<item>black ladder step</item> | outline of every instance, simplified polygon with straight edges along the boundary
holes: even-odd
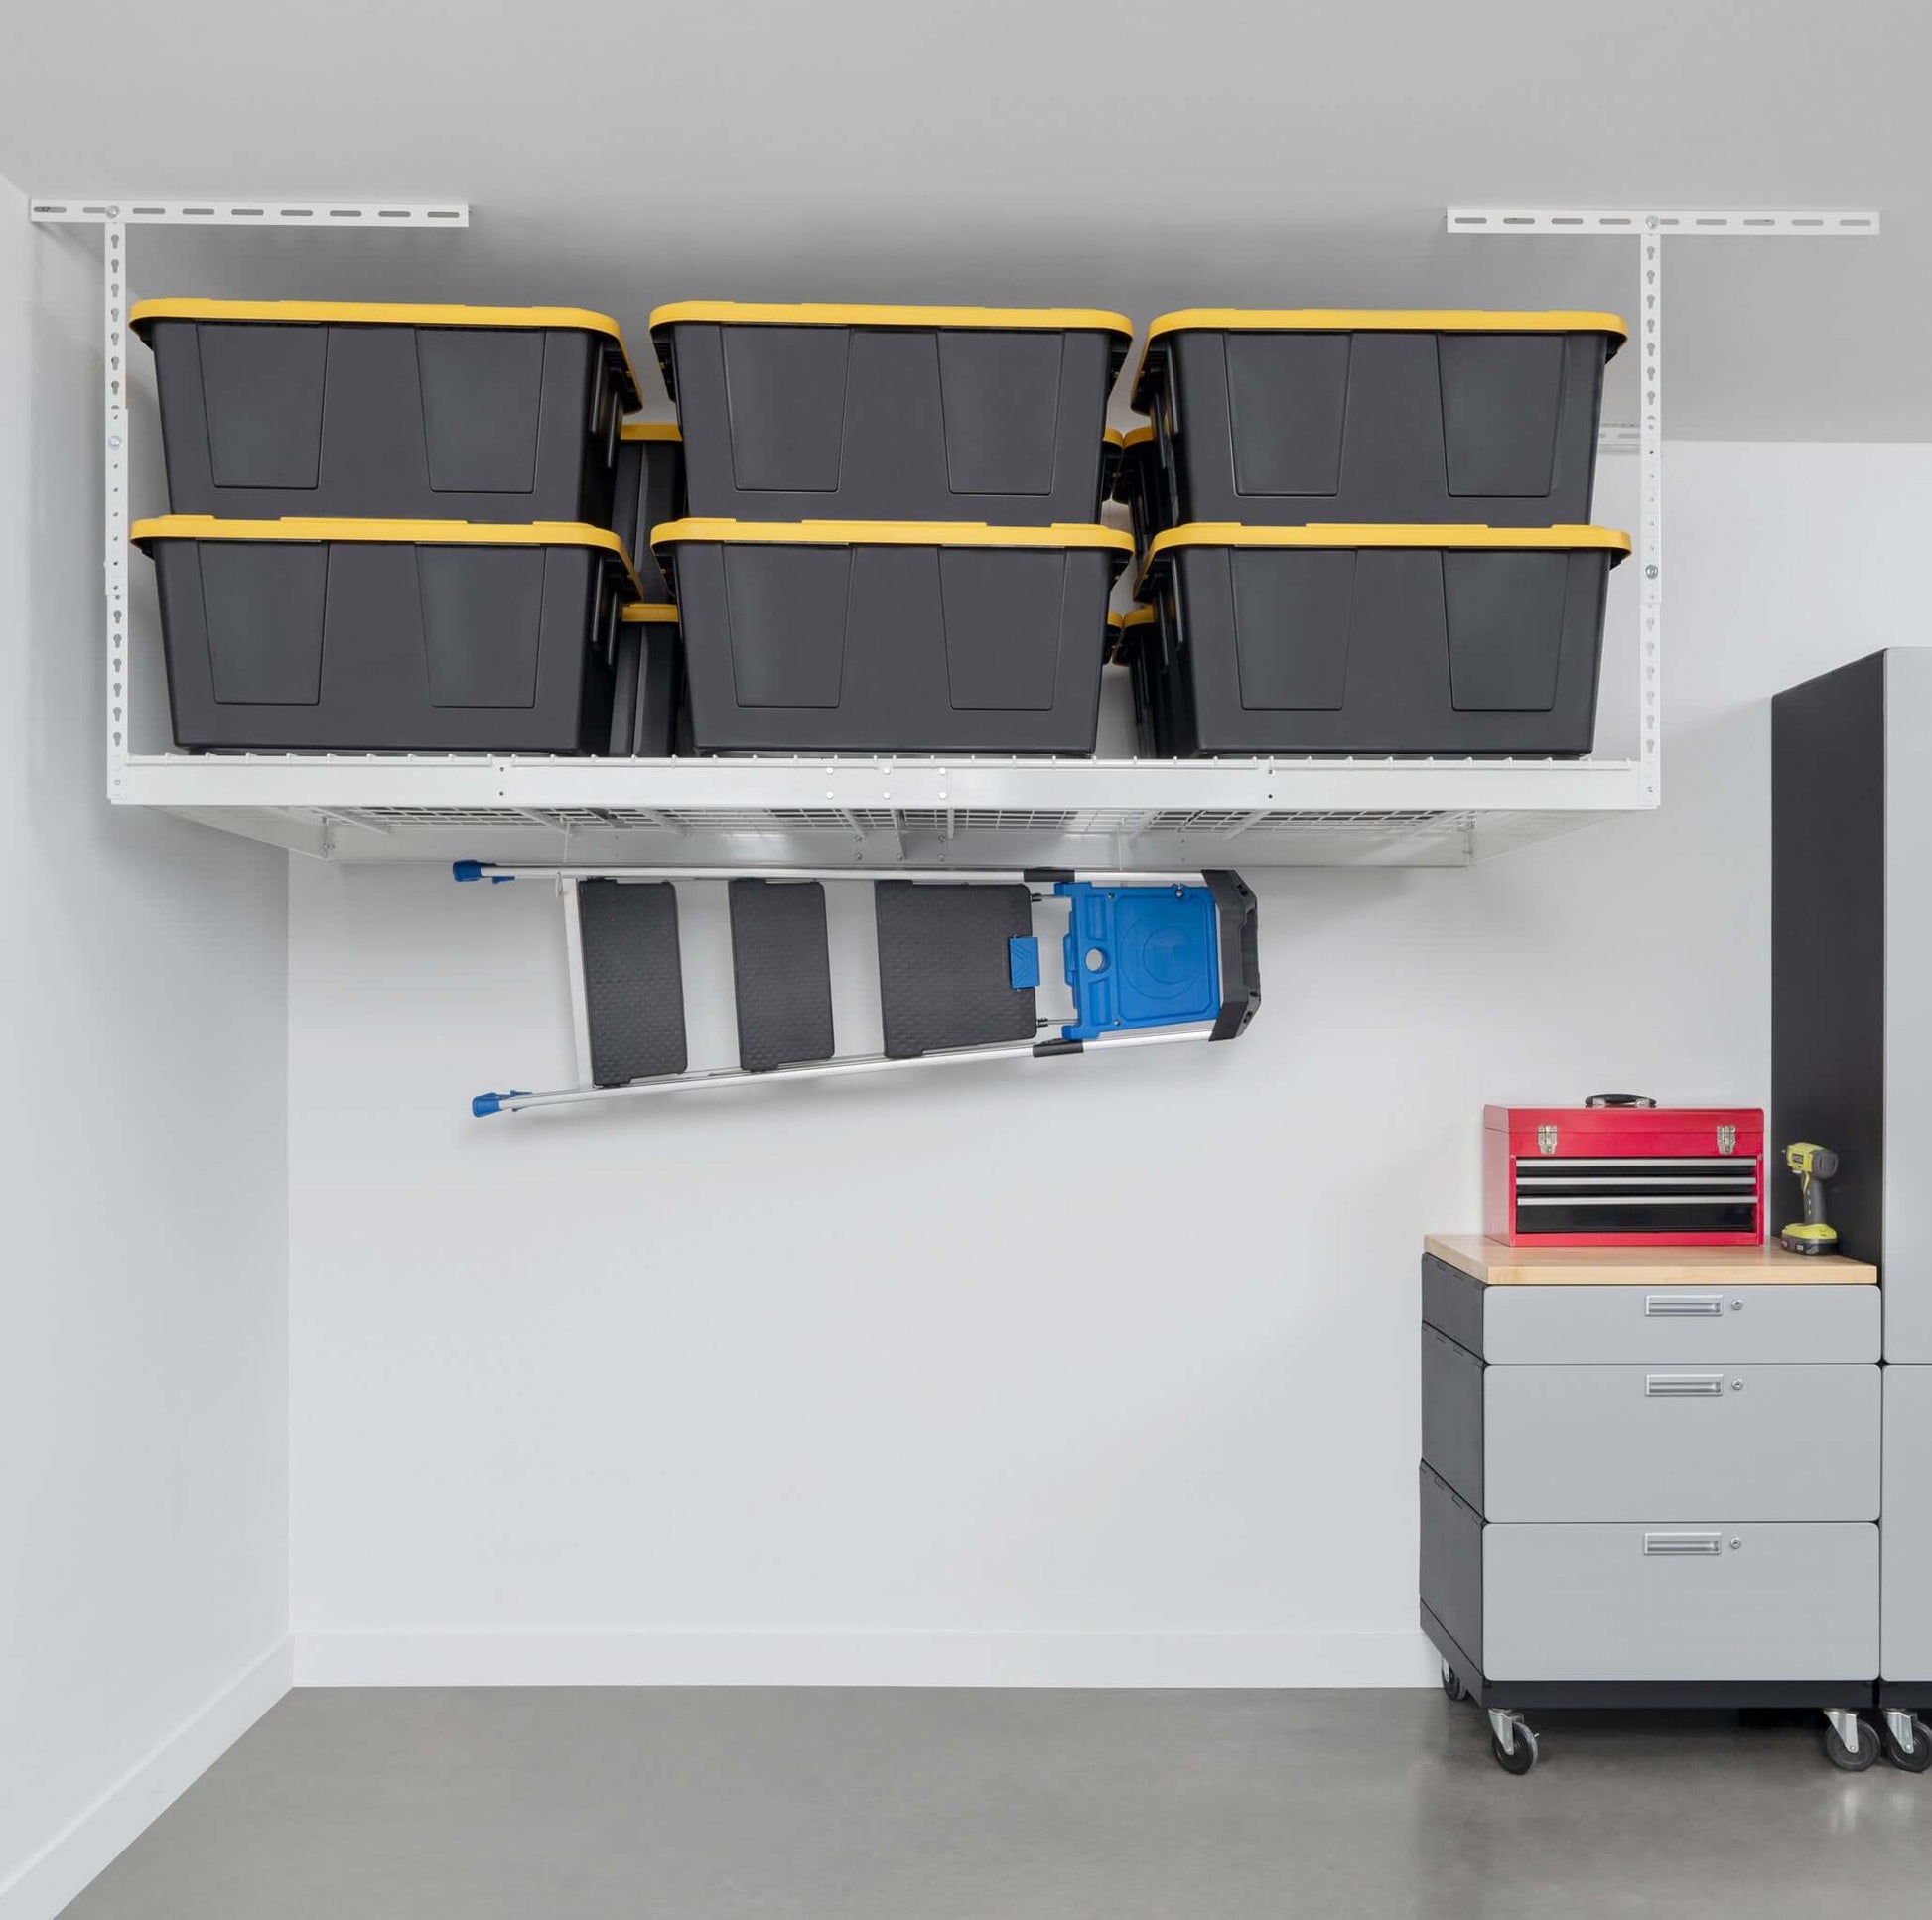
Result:
[[[758,1072],[834,1057],[834,1036],[825,892],[820,883],[733,879],[729,891],[740,1064],[745,1071]]]
[[[1012,987],[1010,941],[1033,935],[1032,894],[1027,885],[924,883],[895,880],[875,884],[885,1054],[891,1058],[914,1058],[933,1050],[1035,1039],[1037,1026],[1035,991]]]
[[[636,883],[594,878],[576,884],[593,1081],[598,1086],[621,1085],[637,1079],[685,1072],[688,1063],[676,894],[670,882]]]

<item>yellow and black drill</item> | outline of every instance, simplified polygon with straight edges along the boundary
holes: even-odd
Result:
[[[1785,1147],[1785,1165],[1802,1179],[1803,1222],[1789,1224],[1781,1230],[1780,1243],[1786,1250],[1807,1255],[1823,1255],[1835,1251],[1839,1233],[1827,1220],[1825,1185],[1839,1170],[1839,1156],[1828,1148],[1809,1142],[1798,1142]]]

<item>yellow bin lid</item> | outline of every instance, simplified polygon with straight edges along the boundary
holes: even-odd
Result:
[[[1613,313],[1582,310],[1516,311],[1460,310],[1340,309],[1260,310],[1221,308],[1188,308],[1161,315],[1152,323],[1134,378],[1131,403],[1136,411],[1151,411],[1152,402],[1146,391],[1149,363],[1158,340],[1168,335],[1188,331],[1340,332],[1596,333],[1608,336],[1606,358],[1614,355],[1627,336],[1627,324]]]
[[[682,301],[660,306],[651,313],[648,324],[668,391],[675,400],[675,377],[669,330],[681,323],[792,327],[821,326],[915,329],[975,329],[999,331],[1101,331],[1118,337],[1110,361],[1110,388],[1135,335],[1132,320],[1115,311],[1067,307],[1026,308],[828,303],[765,303],[723,301]]]
[[[129,540],[146,552],[152,542],[173,540],[298,543],[403,543],[415,545],[571,546],[595,548],[616,554],[623,563],[638,601],[644,594],[622,539],[611,530],[574,522],[542,522],[500,525],[475,522],[291,516],[277,519],[228,519],[215,516],[174,514],[138,520],[130,529]]]
[[[1612,568],[1631,552],[1632,542],[1628,533],[1591,525],[1568,524],[1522,528],[1497,528],[1484,525],[1369,523],[1336,523],[1276,527],[1230,523],[1192,522],[1161,532],[1152,542],[1139,579],[1143,584],[1167,555],[1183,548],[1325,549],[1416,548],[1465,550],[1562,551],[1608,551]]]
[[[437,303],[231,300],[194,297],[172,297],[141,301],[130,310],[129,327],[146,342],[149,323],[172,319],[239,323],[351,325],[456,328],[578,330],[604,335],[616,343],[627,380],[626,407],[642,405],[641,389],[617,320],[588,309],[566,306],[507,307]]]
[[[711,543],[766,545],[934,546],[1001,549],[1103,550],[1131,556],[1135,546],[1130,534],[1095,523],[1059,523],[1042,526],[993,526],[983,522],[836,521],[756,522],[724,518],[685,518],[658,525],[651,533],[652,549],[680,544]]]

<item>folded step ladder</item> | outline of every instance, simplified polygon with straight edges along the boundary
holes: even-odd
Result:
[[[783,1078],[842,1076],[968,1060],[1079,1054],[1083,1049],[1238,1038],[1260,1006],[1256,898],[1237,873],[1225,870],[1163,877],[1045,870],[988,874],[910,873],[873,882],[884,1052],[873,1056],[836,1053],[824,881],[864,882],[848,868],[823,872],[562,867],[457,861],[458,882],[552,881],[563,897],[580,1085],[555,1091],[483,1093],[471,1102],[475,1115]],[[675,881],[727,882],[740,1067],[689,1072]],[[1076,1015],[1049,1037],[1036,1008],[1041,942],[1036,910],[1059,932],[1061,965]]]

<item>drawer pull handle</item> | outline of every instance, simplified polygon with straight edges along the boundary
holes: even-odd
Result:
[[[1718,1398],[1724,1394],[1724,1376],[1720,1373],[1700,1374],[1673,1373],[1669,1374],[1646,1374],[1645,1379],[1646,1397],[1685,1398]]]
[[[1716,1557],[1722,1554],[1722,1535],[1717,1532],[1645,1532],[1643,1539],[1643,1552],[1646,1556],[1667,1557]]]
[[[1645,1296],[1644,1313],[1648,1317],[1671,1318],[1721,1318],[1723,1313],[1722,1295],[1654,1294]]]

